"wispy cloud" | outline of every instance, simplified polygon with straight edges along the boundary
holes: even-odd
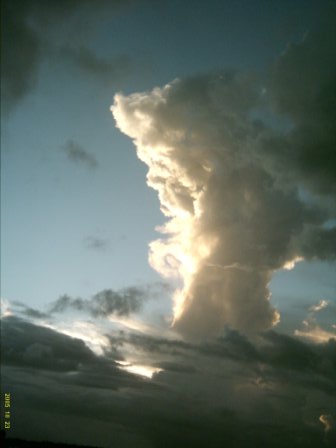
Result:
[[[110,247],[110,243],[108,239],[103,238],[96,236],[91,236],[91,235],[84,238],[84,243],[86,248],[101,251],[105,251],[109,249]]]
[[[321,301],[317,304],[313,305],[309,308],[309,311],[315,313],[320,311],[324,309],[328,306],[329,302],[325,300],[319,300]]]
[[[336,342],[336,332],[324,329],[317,325],[309,325],[309,327],[305,330],[295,330],[295,335],[301,337],[305,338],[313,342],[318,343],[322,343],[327,342],[331,339],[334,339]]]
[[[125,317],[140,310],[146,301],[159,295],[163,292],[166,287],[165,284],[157,283],[141,287],[129,287],[116,291],[112,289],[106,289],[99,292],[94,295],[89,299],[79,298],[73,298],[65,294],[50,305],[50,313],[62,313],[68,310],[73,310],[87,312],[94,317],[105,317],[114,316]]]
[[[98,167],[98,163],[95,157],[89,152],[83,148],[80,144],[75,141],[70,139],[66,143],[61,149],[67,154],[69,160],[73,161],[72,162],[81,164],[91,169],[94,169]]]
[[[336,305],[332,302],[322,299],[317,303],[309,307],[308,310],[307,317],[302,322],[302,328],[294,331],[295,335],[315,343],[321,343],[326,342],[331,339],[336,339],[336,334],[334,330],[334,324],[330,324],[330,320],[335,322],[336,316]],[[328,321],[324,316],[324,319],[319,319],[320,314],[324,314],[328,313]]]
[[[60,52],[61,58],[65,59],[76,66],[81,72],[92,76],[96,80],[106,84],[110,84],[125,78],[130,73],[132,66],[130,58],[125,55],[121,55],[108,58],[104,58],[100,57],[86,47],[73,47],[69,45],[63,47]]]

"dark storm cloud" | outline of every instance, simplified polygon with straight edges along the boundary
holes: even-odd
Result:
[[[163,361],[156,364],[155,367],[158,367],[164,370],[164,371],[168,371],[180,373],[191,374],[195,372],[196,372],[196,368],[193,366],[180,364],[176,362],[167,361]]]
[[[106,80],[107,76],[116,76],[128,69],[129,60],[123,56],[108,60],[100,59],[85,46],[88,39],[94,31],[101,19],[114,12],[120,7],[130,6],[135,2],[124,0],[101,0],[97,1],[87,0],[31,0],[27,1],[15,0],[2,0],[1,5],[1,26],[2,30],[1,41],[1,78],[1,98],[3,106],[2,111],[7,115],[35,86],[37,82],[39,69],[42,61],[53,53],[62,55],[61,48],[68,48],[67,57],[80,68],[95,75],[97,79]]]
[[[161,338],[139,334],[126,334],[122,332],[109,337],[112,346],[121,348],[125,345],[130,345],[142,352],[169,359],[174,359],[176,366],[178,360],[182,362],[209,358],[213,360],[220,359],[230,360],[241,364],[254,365],[260,373],[266,365],[274,375],[280,378],[283,373],[290,371],[293,376],[297,371],[297,378],[301,374],[309,376],[314,373],[323,375],[329,390],[336,391],[336,384],[333,377],[336,371],[336,339],[330,339],[327,343],[320,345],[310,345],[290,336],[271,331],[263,333],[254,343],[238,332],[233,330],[228,330],[222,337],[200,344],[194,344],[178,340]],[[196,363],[194,367],[199,368]]]
[[[223,337],[211,341],[211,343],[195,344],[181,340],[160,338],[142,334],[126,334],[122,332],[118,335],[110,336],[111,344],[128,344],[146,352],[160,354],[164,353],[173,355],[174,357],[183,356],[189,352],[215,358],[228,358],[241,361],[256,361],[261,360],[260,355],[253,345],[250,343],[246,337],[234,330],[228,330]]]
[[[71,337],[49,328],[30,323],[21,319],[12,316],[2,320],[2,361],[4,365],[22,369],[30,369],[48,371],[48,375],[61,372],[70,374],[62,377],[62,381],[66,384],[72,384],[85,387],[106,388],[116,389],[132,385],[136,387],[143,382],[141,378],[120,370],[111,356],[106,357],[98,356],[89,349],[81,339]]]
[[[82,147],[81,145],[76,142],[72,140],[68,140],[66,144],[62,148],[66,153],[69,159],[74,162],[82,164],[92,169],[96,168],[98,165],[96,158]]]
[[[264,345],[261,351],[263,359],[267,360],[268,363],[274,366],[279,366],[293,370],[304,370],[308,371],[315,368],[318,363],[318,356],[313,347],[306,344],[289,336],[279,334],[273,331],[263,334],[264,341],[270,343],[265,345]]]
[[[294,244],[299,244],[301,252],[305,259],[310,260],[320,260],[335,261],[336,257],[336,228],[329,229],[323,228],[319,228],[315,226],[307,226],[302,233],[298,240],[294,242]]]
[[[294,127],[287,137],[286,142],[287,149],[281,154],[275,154],[276,157],[283,157],[284,164],[294,170],[309,190],[325,195],[336,194],[336,140],[335,133],[336,111],[336,53],[335,49],[336,35],[335,23],[336,11],[336,4],[330,1],[327,13],[319,17],[319,26],[308,32],[301,42],[290,45],[286,52],[279,58],[271,74],[270,93],[278,111],[290,117],[294,123]]]
[[[314,447],[331,445],[335,437],[333,425],[335,414],[336,341],[314,346],[299,342],[293,338],[273,333],[267,333],[255,344],[236,332],[229,332],[219,339],[203,344],[189,344],[182,341],[116,333],[111,340],[111,349],[117,345],[121,354],[126,340],[142,358],[144,364],[154,363],[164,370],[149,380],[119,369],[114,359],[104,355],[98,357],[80,341],[50,329],[33,325],[16,318],[9,317],[2,320],[7,336],[3,341],[3,385],[15,398],[15,423],[12,434],[31,439],[48,439],[102,446],[112,442],[122,448],[127,446],[152,447],[177,446],[208,447],[245,447],[265,445],[275,447]],[[61,433],[54,429],[66,423],[68,428]],[[329,420],[328,432],[323,422]]]
[[[79,363],[86,362],[91,362],[93,359],[93,354],[86,346],[82,340],[71,338],[46,327],[36,325],[14,317],[9,317],[1,321],[2,337],[2,356],[4,364],[9,365],[32,367],[40,369],[57,370],[70,370],[76,367]]]
[[[1,44],[2,63],[1,64],[1,96],[4,106],[2,109],[8,113],[27,93],[36,83],[38,65],[41,51],[39,40],[35,33],[25,22],[25,11],[29,3],[27,2],[20,5],[16,2],[7,0],[1,3],[1,25],[2,29]]]
[[[146,334],[128,333],[122,331],[118,334],[108,335],[112,346],[122,346],[126,344],[145,352],[156,354],[163,353],[183,356],[186,352],[196,350],[196,345],[180,340],[155,337]]]

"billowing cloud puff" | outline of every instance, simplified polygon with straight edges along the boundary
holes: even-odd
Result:
[[[315,74],[310,82],[314,85],[314,99],[307,100],[305,96],[298,93],[294,105],[283,98],[293,95],[289,83],[280,84],[273,72],[272,77],[275,103],[286,112],[291,120],[290,130],[282,131],[268,127],[255,117],[260,105],[265,102],[263,91],[251,76],[227,72],[176,80],[162,88],[156,88],[150,92],[116,96],[111,110],[120,130],[133,139],[140,159],[148,165],[147,184],[158,192],[162,211],[168,220],[161,230],[165,237],[150,244],[149,260],[152,266],[167,277],[176,276],[182,279],[182,286],[174,295],[174,326],[188,337],[206,337],[216,335],[227,325],[246,333],[265,330],[279,321],[279,313],[270,306],[269,282],[274,271],[294,265],[298,259],[335,259],[335,228],[326,226],[325,222],[333,217],[332,208],[315,204],[313,194],[324,194],[328,201],[333,190],[323,190],[320,183],[331,179],[330,144],[336,133],[328,121],[318,118],[327,112],[329,102],[325,90],[331,79],[330,73],[335,74],[334,58],[329,69]],[[292,48],[280,59],[277,74],[288,71],[295,74],[293,78],[285,77],[294,88],[298,77],[301,53],[304,62],[309,59],[308,53],[317,56],[316,46],[321,45],[318,32],[295,48],[297,55],[292,62]],[[300,163],[302,158],[317,157],[318,150],[327,157],[317,165]],[[311,115],[315,116],[315,128],[310,127]],[[307,128],[313,136],[307,143]]]

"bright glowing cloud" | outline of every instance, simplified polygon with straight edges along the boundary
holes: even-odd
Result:
[[[126,361],[117,361],[117,363],[122,370],[125,370],[131,373],[151,379],[155,373],[158,373],[164,369],[149,366],[133,364]]]
[[[187,82],[175,81],[161,89],[156,88],[150,94],[135,94],[127,98],[117,94],[112,111],[119,128],[134,139],[139,158],[149,166],[147,184],[158,191],[162,212],[170,219],[160,229],[166,238],[150,243],[149,263],[165,277],[178,276],[184,284],[174,293],[174,324],[184,332],[205,335],[218,332],[224,323],[246,330],[250,328],[266,329],[278,320],[278,315],[270,306],[267,285],[270,279],[269,268],[260,266],[262,260],[255,260],[250,255],[254,242],[253,228],[249,235],[241,221],[250,220],[256,206],[253,202],[254,190],[260,188],[253,169],[248,162],[241,167],[242,162],[232,135],[236,130],[232,128],[232,116],[213,117],[223,122],[223,135],[217,135],[219,122],[212,126],[209,114],[214,104],[208,104],[191,91],[193,83],[199,83],[202,90],[209,88],[212,101],[216,101],[216,90],[225,90],[229,87],[221,79],[204,79]],[[244,87],[245,80],[234,80],[231,86],[237,96],[239,88]],[[224,272],[213,268],[219,265],[233,267],[245,266],[242,270],[228,269]],[[253,301],[258,303],[258,311],[251,313]],[[259,270],[254,265],[254,260],[259,264]],[[211,92],[211,85],[215,85],[215,90]],[[235,111],[239,120],[240,111]],[[237,182],[241,174],[242,183]]]
[[[335,339],[336,341],[336,333],[328,331],[323,329],[318,326],[314,327],[316,328],[312,328],[306,331],[297,330],[296,329],[294,334],[297,336],[305,338],[315,343],[323,343],[327,342],[331,339]]]
[[[318,304],[311,306],[309,309],[310,312],[318,312],[327,307],[329,303],[329,302],[325,300],[321,300]]]
[[[304,258],[302,257],[296,257],[292,260],[290,260],[286,262],[283,266],[283,269],[290,270],[294,269],[295,265],[299,262],[304,260]]]
[[[201,77],[173,82],[161,89],[155,88],[151,93],[135,94],[125,97],[118,93],[111,109],[119,129],[135,141],[138,157],[148,165],[147,183],[158,192],[162,211],[169,220],[159,229],[165,237],[150,244],[149,263],[165,277],[179,277],[183,285],[174,293],[174,326],[187,336],[200,337],[218,334],[225,324],[245,332],[264,330],[279,322],[279,313],[271,307],[268,285],[274,271],[281,268],[293,269],[296,263],[305,258],[306,230],[322,220],[318,213],[308,209],[298,196],[296,189],[281,185],[259,158],[264,142],[247,116],[255,101],[255,93],[248,78],[229,75]]]
[[[11,310],[9,301],[7,299],[3,298],[1,298],[0,301],[0,308],[1,318],[7,317],[13,314]]]
[[[326,433],[327,432],[331,430],[333,428],[334,424],[334,420],[332,416],[331,415],[327,415],[323,414],[319,417],[319,421],[324,425],[324,429]]]
[[[118,328],[122,330],[130,330],[141,333],[153,335],[157,335],[163,332],[162,328],[156,327],[155,325],[147,323],[140,319],[130,318],[122,318],[110,316],[108,320],[112,323]]]
[[[46,323],[42,324],[42,326],[55,330],[61,333],[74,338],[81,339],[92,351],[98,355],[102,355],[104,352],[104,348],[109,348],[109,341],[107,337],[103,335],[97,326],[88,322],[82,321],[75,321],[70,324],[65,323],[53,325]]]

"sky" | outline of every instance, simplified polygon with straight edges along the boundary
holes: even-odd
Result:
[[[246,446],[304,447],[332,446],[336,437],[336,207],[335,112],[336,62],[335,1],[301,0],[276,2],[197,0],[191,2],[140,0],[6,0],[2,2],[1,69],[1,298],[2,392],[12,394],[10,425],[5,437],[103,447]]]

